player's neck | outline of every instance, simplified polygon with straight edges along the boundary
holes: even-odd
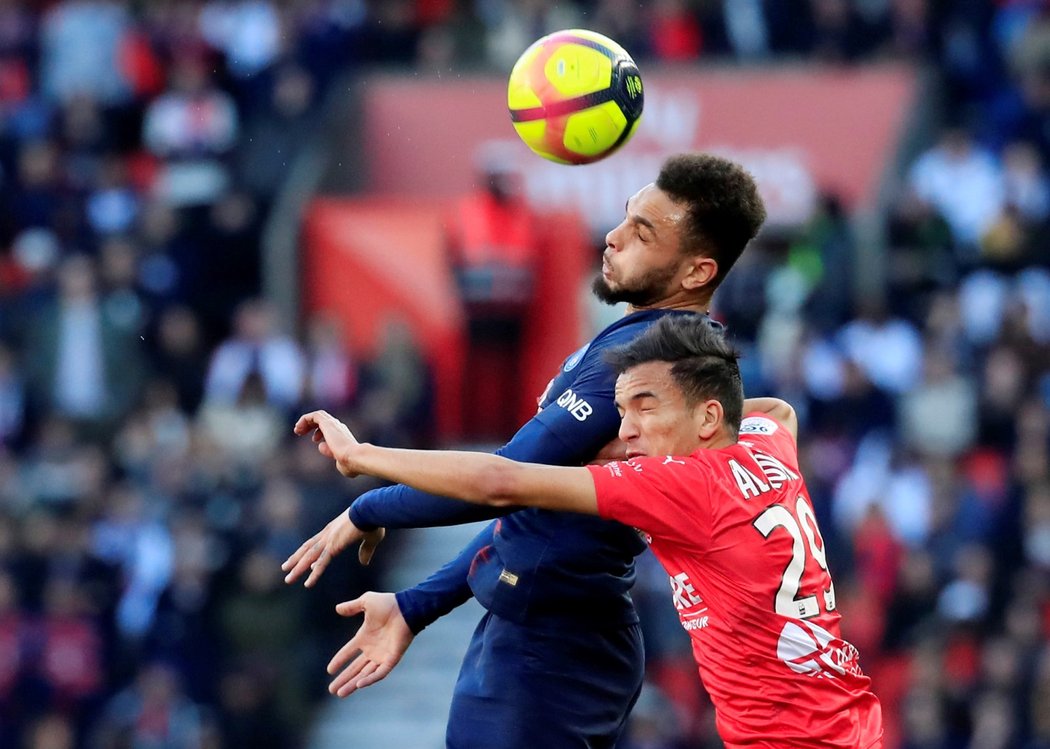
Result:
[[[727,448],[737,443],[737,439],[730,436],[724,432],[707,441],[702,441],[701,448],[715,450]]]
[[[636,312],[651,310],[666,310],[670,309],[708,314],[710,306],[710,299],[679,299],[671,298],[666,300],[662,300],[649,305],[640,306],[628,305],[626,312],[628,314]]]

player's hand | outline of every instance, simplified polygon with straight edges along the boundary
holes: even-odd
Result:
[[[594,465],[603,465],[610,462],[626,460],[627,443],[621,440],[617,437],[612,440],[603,447],[590,463]]]
[[[362,531],[349,519],[349,513],[344,511],[329,523],[318,533],[302,544],[282,565],[282,570],[286,572],[285,582],[290,584],[298,580],[308,568],[310,573],[304,584],[307,588],[312,587],[323,573],[332,559],[354,543],[360,542],[358,557],[361,564],[368,566],[376,549],[385,536],[385,529],[381,528],[370,531]]]
[[[326,411],[319,410],[302,415],[297,421],[293,428],[294,433],[299,436],[311,435],[313,441],[318,447],[319,452],[326,457],[335,460],[337,469],[347,478],[353,478],[358,475],[351,465],[350,458],[353,448],[360,443],[347,426]]]
[[[357,690],[374,684],[386,677],[399,662],[414,638],[392,593],[367,592],[357,599],[338,604],[335,609],[340,615],[349,617],[364,613],[364,620],[358,632],[337,652],[328,665],[327,670],[330,675],[338,673],[328,687],[331,693],[343,698]]]

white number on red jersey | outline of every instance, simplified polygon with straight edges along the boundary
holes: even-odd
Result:
[[[792,539],[792,556],[784,571],[781,584],[775,598],[775,612],[783,616],[794,619],[807,619],[820,614],[820,606],[816,595],[800,596],[799,590],[806,563],[806,548],[823,571],[828,571],[823,541],[817,528],[815,517],[804,497],[798,496],[794,514],[784,505],[772,505],[762,512],[753,522],[754,527],[768,540],[777,528],[784,528]],[[822,591],[825,609],[832,612],[836,607],[834,588],[829,579],[829,588]]]

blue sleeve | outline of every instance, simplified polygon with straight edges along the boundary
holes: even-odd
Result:
[[[557,465],[580,465],[589,460],[618,433],[620,418],[613,400],[614,377],[597,354],[587,367],[583,362],[570,387],[545,405],[542,411],[523,426],[509,443],[496,453],[518,461]],[[514,508],[485,508],[420,492],[403,486],[392,486],[371,491],[358,498],[350,509],[350,517],[358,527],[415,527],[454,524],[511,513]],[[398,604],[410,628],[416,633],[473,596],[467,580],[475,556],[493,543],[495,523],[491,523],[452,561],[419,585],[397,593]]]
[[[394,528],[431,527],[461,524],[498,517],[514,511],[513,507],[498,508],[475,505],[419,491],[403,485],[393,485],[372,490],[358,497],[350,507],[350,518],[358,528],[368,530],[378,527]],[[495,452],[500,455],[524,462],[559,463],[564,450],[544,425],[534,418],[525,424],[510,442]]]
[[[614,398],[615,375],[604,362],[599,351],[594,351],[580,367],[581,371],[573,381],[559,393],[552,393],[550,403],[533,418],[544,425],[551,434],[556,436],[562,447],[565,459],[557,465],[582,465],[592,460],[599,450],[617,436],[621,420]]]
[[[411,631],[416,635],[431,623],[471,598],[472,594],[468,581],[469,572],[475,556],[493,543],[495,521],[480,532],[461,552],[457,557],[420,584],[397,593],[396,599],[402,614]]]
[[[584,399],[588,394],[581,390],[575,413],[554,401],[521,428],[510,442],[495,453],[517,461],[554,465],[580,465],[589,460],[616,434],[620,418],[609,397],[608,407],[599,407],[600,400],[592,397],[595,407]],[[372,490],[358,497],[349,510],[350,518],[359,529],[368,530],[378,527],[397,528],[446,526],[496,518],[514,511],[513,507],[496,508],[474,505],[426,493],[399,484]],[[591,408],[582,421],[578,416]],[[587,403],[586,409],[578,403]]]

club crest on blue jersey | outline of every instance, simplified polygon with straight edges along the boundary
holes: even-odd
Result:
[[[565,360],[563,371],[566,372],[570,371],[578,365],[588,350],[590,344],[588,343],[582,347]]]

